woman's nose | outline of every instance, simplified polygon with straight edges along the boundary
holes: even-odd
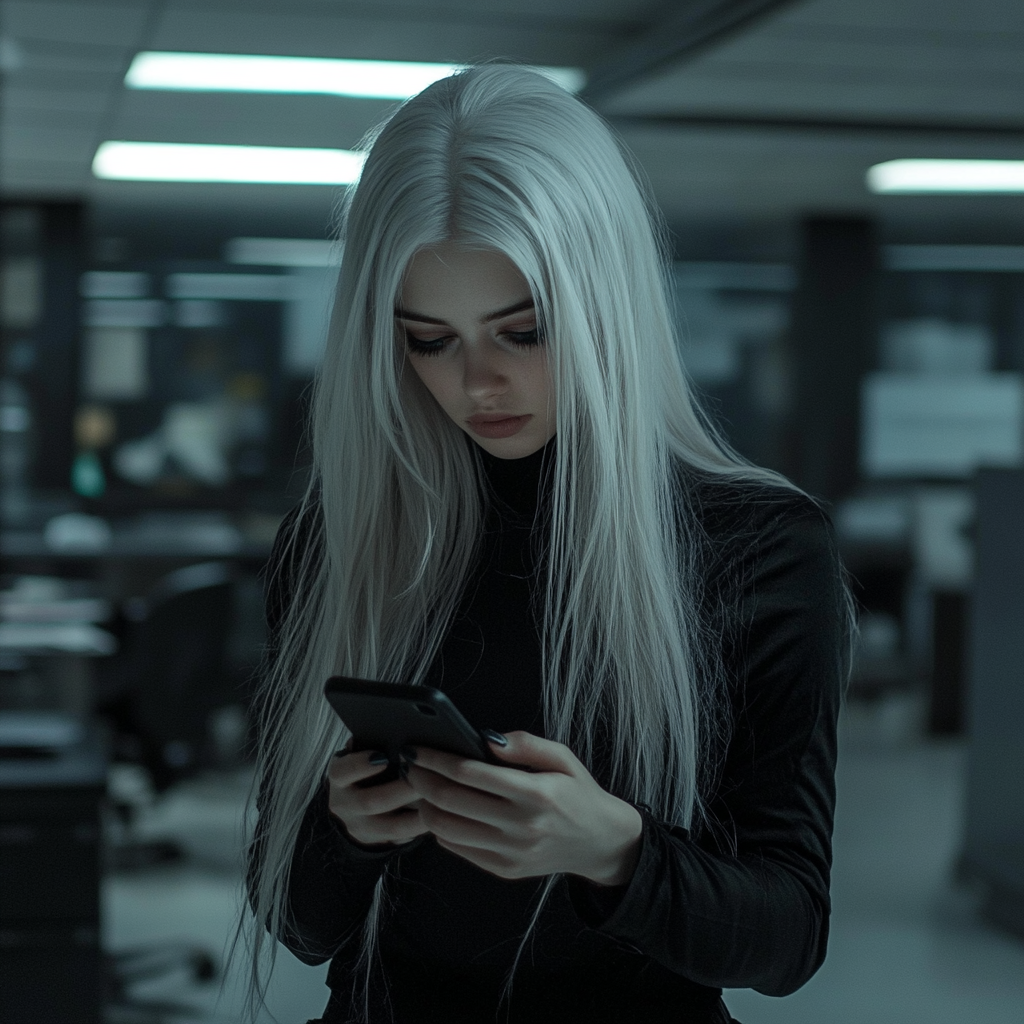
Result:
[[[483,349],[474,350],[467,346],[464,365],[464,389],[466,394],[478,400],[492,395],[499,394],[506,389],[508,382],[495,355]]]

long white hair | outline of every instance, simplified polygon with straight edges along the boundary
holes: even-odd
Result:
[[[664,234],[640,172],[594,111],[539,74],[514,65],[477,66],[436,83],[403,105],[374,137],[359,183],[345,199],[341,222],[344,253],[324,363],[315,385],[312,412],[314,471],[305,502],[318,526],[310,543],[290,538],[292,598],[263,687],[258,777],[268,780],[261,809],[262,857],[252,880],[254,987],[259,990],[260,949],[287,924],[286,887],[297,829],[334,753],[348,738],[321,693],[330,674],[420,683],[437,652],[474,564],[485,511],[478,453],[406,366],[404,343],[396,334],[394,312],[408,263],[417,251],[450,240],[505,253],[528,281],[544,331],[558,412],[545,575],[536,583],[543,600],[542,656],[545,735],[566,744],[593,770],[595,736],[605,736],[611,761],[609,790],[687,828],[702,816],[701,791],[724,701],[716,645],[697,615],[702,579],[701,540],[687,511],[680,467],[721,477],[791,486],[782,477],[744,462],[718,437],[695,403],[680,361],[667,288]],[[364,929],[363,962],[368,975],[388,873],[384,873]],[[555,881],[548,878],[530,928]]]

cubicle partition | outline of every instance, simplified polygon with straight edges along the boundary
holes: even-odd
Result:
[[[995,922],[1024,938],[1024,689],[1024,469],[986,469],[977,474],[977,562],[969,629],[968,761],[965,830],[962,864],[965,873],[983,881],[988,891],[986,914]]]

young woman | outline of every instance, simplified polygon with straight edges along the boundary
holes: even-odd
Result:
[[[378,134],[344,212],[344,253],[326,356],[313,403],[314,476],[307,497],[282,528],[269,571],[268,613],[274,639],[263,694],[257,834],[250,852],[249,891],[255,922],[254,965],[272,936],[310,965],[331,960],[326,1021],[729,1022],[720,989],[746,986],[777,996],[797,990],[823,962],[827,939],[836,724],[852,632],[848,595],[825,514],[798,489],[730,452],[698,412],[680,365],[654,209],[609,130],[585,105],[532,71],[492,64],[440,81],[404,105]],[[407,750],[403,777],[370,789],[356,785],[383,770],[384,756],[344,750],[347,737],[321,692],[331,674],[438,686],[489,737],[498,765],[466,760],[431,749]]]

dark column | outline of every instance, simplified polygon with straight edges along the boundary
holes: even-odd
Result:
[[[73,450],[73,418],[77,393],[81,322],[79,284],[84,267],[84,206],[80,203],[47,203],[40,206],[42,222],[43,304],[37,336],[37,359],[33,387],[36,409],[36,457],[33,477],[36,488],[68,490]]]
[[[797,483],[813,494],[833,501],[849,492],[857,484],[860,425],[860,390],[863,374],[874,366],[877,346],[876,286],[880,252],[873,223],[867,218],[811,217],[803,222],[798,282],[793,301],[791,335],[795,369],[792,471]]]
[[[976,567],[968,620],[967,768],[963,851],[960,870],[985,882],[988,892],[985,916],[1024,939],[1024,761],[1024,592],[1024,531],[1021,526],[1024,503],[1024,470],[983,469],[977,474]]]
[[[932,657],[930,697],[927,726],[930,735],[960,735],[963,731],[963,718],[967,601],[964,592],[940,590],[933,595],[932,612]]]

